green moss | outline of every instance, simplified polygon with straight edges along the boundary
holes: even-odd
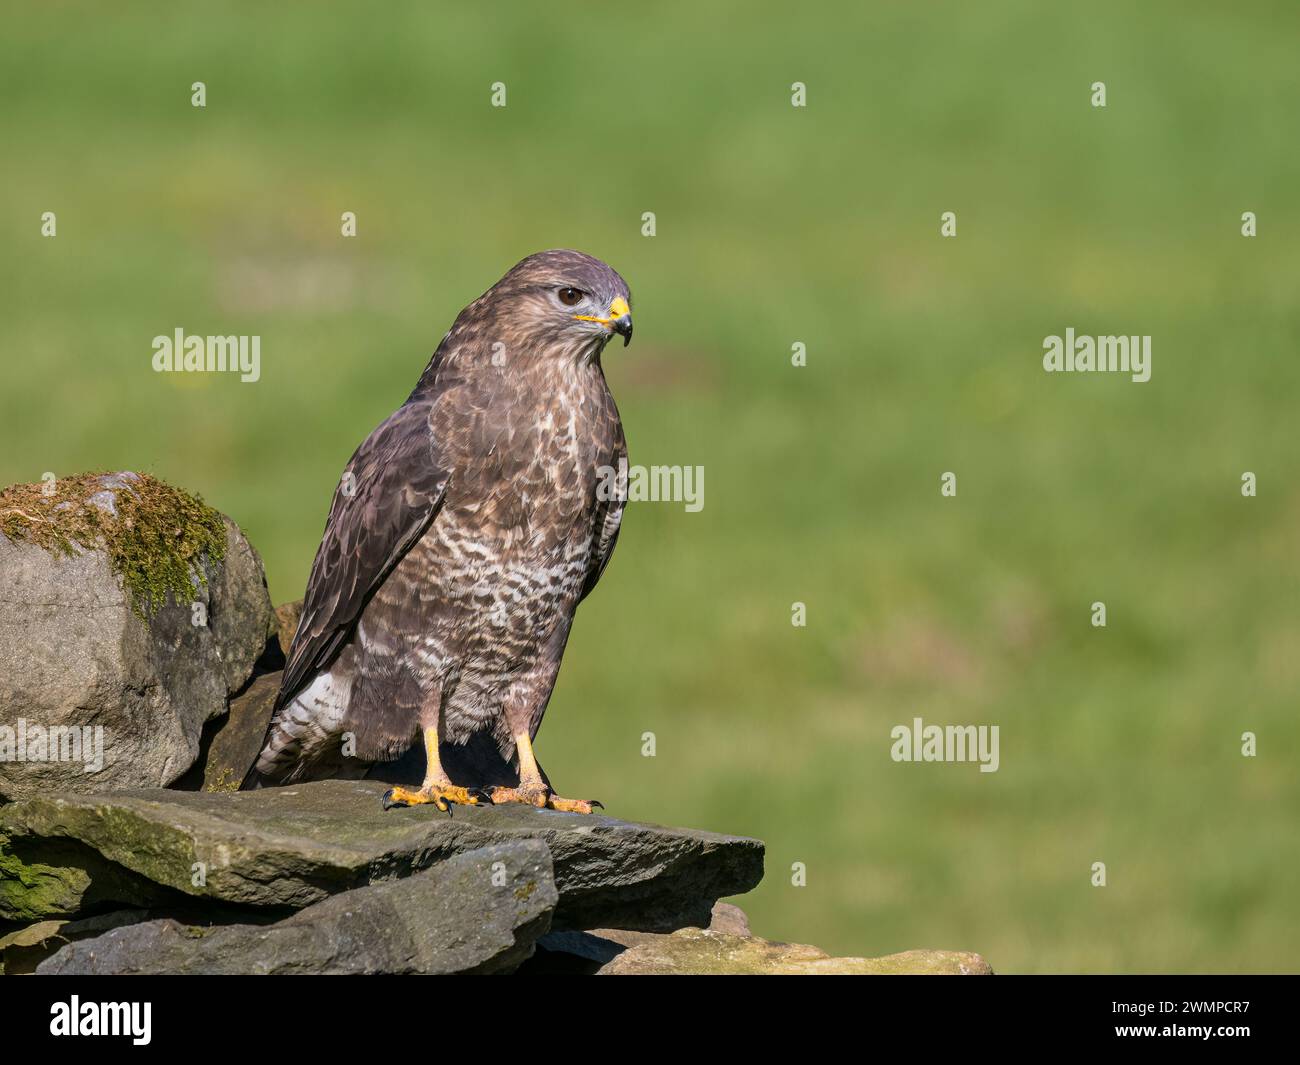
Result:
[[[57,554],[72,555],[77,548],[96,549],[102,545],[138,616],[147,621],[170,596],[179,603],[193,598],[194,578],[206,585],[207,577],[200,562],[222,560],[227,540],[221,515],[200,499],[148,475],[88,473],[48,483],[14,485],[0,492],[0,532],[11,540],[31,543]],[[89,501],[107,490],[113,495],[116,515]]]
[[[0,919],[21,921],[39,920],[53,914],[65,914],[75,912],[90,885],[90,876],[84,870],[40,864],[27,864],[10,849],[8,839],[0,834]]]
[[[0,921],[26,922],[88,913],[107,905],[144,907],[178,899],[176,891],[114,861],[93,847],[64,833],[64,826],[58,818],[60,803],[56,801],[47,810],[55,819],[43,818],[37,833],[14,832],[11,824],[0,823]],[[178,869],[173,878],[186,893],[195,894],[187,879],[193,857],[182,841],[170,845],[171,855],[159,853],[170,841],[158,846],[138,832],[132,836],[129,822],[114,822],[109,830],[118,834],[143,865],[151,864]]]

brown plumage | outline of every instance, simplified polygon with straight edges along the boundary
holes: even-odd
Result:
[[[554,797],[530,749],[550,697],[577,605],[594,588],[615,547],[623,505],[621,494],[608,492],[609,474],[627,459],[621,421],[601,367],[601,351],[614,332],[631,337],[630,294],[623,279],[605,263],[577,251],[547,251],[525,258],[456,318],[407,401],[373,431],[349,461],[337,490],[313,567],[267,739],[246,786],[363,773],[371,763],[393,761],[423,738],[429,765],[421,792],[397,789],[390,802],[474,802],[480,780],[449,780],[438,752],[490,737],[503,760],[517,768],[521,785],[489,794],[492,799],[589,811],[589,804]]]

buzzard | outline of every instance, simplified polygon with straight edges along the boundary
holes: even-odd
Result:
[[[625,493],[610,490],[610,470],[626,470],[626,446],[619,414],[602,370],[601,353],[615,333],[631,340],[630,291],[621,276],[604,262],[575,250],[551,250],[528,256],[458,315],[405,403],[377,427],[352,455],[335,493],[263,747],[245,787],[363,773],[372,763],[394,761],[422,740],[427,763],[421,787],[393,787],[383,805],[517,803],[587,814],[600,803],[557,797],[539,766],[532,745],[552,693],[577,606],[598,583],[618,537]],[[439,754],[473,742],[487,740],[513,770],[510,786],[451,780]]]

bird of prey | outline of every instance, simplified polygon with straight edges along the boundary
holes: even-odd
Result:
[[[335,492],[263,748],[244,787],[363,773],[372,763],[393,761],[422,740],[427,763],[421,787],[393,787],[383,805],[515,803],[586,814],[600,803],[556,796],[537,762],[532,746],[555,683],[576,609],[598,582],[616,545],[625,493],[616,489],[628,455],[620,417],[602,370],[601,353],[614,334],[632,339],[631,293],[621,276],[602,261],[574,250],[551,250],[528,256],[458,315],[405,403],[379,425],[353,454]],[[484,788],[474,781],[453,782],[443,768],[439,745],[463,745],[486,734],[517,773],[518,785]]]

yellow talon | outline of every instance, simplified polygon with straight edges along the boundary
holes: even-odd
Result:
[[[447,784],[427,784],[416,790],[400,787],[391,788],[383,797],[383,809],[389,809],[395,807],[433,804],[440,811],[445,812],[449,810],[449,803],[461,805],[477,805],[479,800],[464,787]]]
[[[530,735],[526,731],[515,735],[516,746],[520,775],[520,784],[516,787],[495,787],[488,790],[488,798],[493,805],[515,803],[573,813],[590,814],[597,808],[603,808],[602,804],[594,800],[574,800],[560,797],[554,794],[544,781],[534,754]]]
[[[592,814],[596,808],[603,808],[601,803],[595,800],[577,800],[562,798],[551,794],[548,798],[546,805],[550,808],[561,811],[584,814]]]
[[[423,731],[427,759],[426,776],[419,790],[397,786],[384,793],[382,804],[385,810],[395,807],[433,804],[440,812],[449,812],[449,804],[468,805],[477,805],[479,800],[464,787],[451,784],[447,779],[439,761],[437,728],[428,728]]]
[[[489,799],[493,805],[514,803],[552,809],[564,812],[590,814],[597,808],[604,808],[597,800],[578,800],[563,798],[554,794],[543,783],[512,788],[508,787],[494,787],[489,794]]]

